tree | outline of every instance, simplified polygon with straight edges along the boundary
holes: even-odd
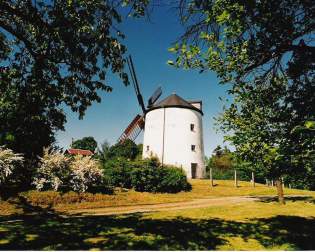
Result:
[[[105,140],[101,145],[101,148],[97,150],[97,155],[99,159],[102,162],[100,163],[105,163],[108,159],[109,152],[110,148],[111,147],[109,142]]]
[[[138,153],[136,159],[142,159],[143,151],[143,144],[141,143],[137,145],[138,151]]]
[[[108,156],[109,159],[124,158],[132,160],[134,160],[137,156],[139,152],[138,146],[131,140],[127,139],[127,140],[118,143],[110,147],[109,151]]]
[[[0,5],[1,12],[0,21],[0,122],[0,144],[5,144],[16,152],[23,153],[26,159],[34,159],[43,154],[43,147],[50,145],[54,140],[54,133],[58,130],[63,130],[66,117],[61,105],[68,106],[82,118],[88,106],[95,102],[101,101],[98,91],[104,91],[108,92],[112,90],[107,81],[106,75],[110,71],[118,75],[127,86],[128,82],[127,75],[124,70],[126,48],[120,41],[125,37],[116,27],[123,19],[118,11],[122,4],[130,9],[131,15],[136,16],[144,16],[147,0],[113,1],[93,0],[89,1],[75,0],[62,1],[58,0],[48,1],[37,1],[23,0],[17,1],[1,0]]]
[[[281,190],[281,177],[286,174],[305,173],[305,169],[313,169],[315,144],[314,139],[314,130],[309,130],[306,134],[297,135],[293,129],[314,121],[313,106],[315,99],[313,95],[315,90],[314,80],[315,60],[314,34],[315,26],[315,1],[304,0],[276,1],[194,1],[190,4],[183,0],[180,3],[181,19],[186,26],[186,31],[179,43],[169,50],[179,55],[174,63],[170,60],[170,64],[187,68],[199,68],[201,72],[209,69],[215,71],[220,78],[221,83],[230,83],[229,93],[233,99],[219,119],[220,127],[228,134],[227,139],[235,145],[237,154],[247,161],[252,163],[254,168],[264,166],[267,174],[277,179],[279,194],[279,200],[283,203],[283,196]]]
[[[87,137],[84,137],[75,141],[71,144],[71,148],[87,150],[89,150],[94,153],[96,148],[97,148],[97,143],[95,139],[91,136]]]

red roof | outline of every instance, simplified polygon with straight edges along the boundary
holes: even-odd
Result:
[[[73,155],[78,155],[89,156],[93,155],[93,152],[89,151],[91,150],[75,149],[69,149],[65,151],[67,152],[66,153]]]

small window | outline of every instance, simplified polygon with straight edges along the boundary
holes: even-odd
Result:
[[[150,149],[149,145],[146,146],[146,151],[149,151]]]
[[[195,145],[191,145],[191,150],[194,151],[195,151],[196,147]]]
[[[190,124],[190,130],[193,131],[194,131],[194,124]]]

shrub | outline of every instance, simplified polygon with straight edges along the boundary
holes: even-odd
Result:
[[[136,191],[155,192],[176,193],[182,191],[186,191],[191,190],[191,186],[188,182],[185,174],[182,169],[173,166],[169,166],[159,167],[156,160],[148,160],[143,162],[144,166],[143,167],[134,169],[131,175],[132,177],[132,185]]]
[[[120,159],[116,159],[108,161],[103,165],[104,172],[104,176],[108,178],[109,182],[112,186],[127,188],[131,188],[132,187],[131,178],[132,166],[130,162],[123,158],[118,158]]]
[[[160,170],[160,176],[162,179],[160,183],[159,192],[178,193],[176,192],[183,191],[190,191],[192,188],[190,184],[188,183],[186,175],[184,171],[180,168],[172,166],[164,166],[163,168],[159,168]]]
[[[2,147],[0,147],[0,185],[4,184],[8,179],[8,178],[18,166],[22,166],[24,160],[21,154],[17,154],[15,153],[10,149]]]
[[[55,151],[49,152],[46,148],[43,158],[40,159],[40,164],[33,179],[33,183],[37,190],[71,191],[80,192],[91,191],[96,192],[100,191],[104,192],[111,193],[112,189],[107,178],[103,176],[102,171],[99,166],[99,162],[89,157],[77,156],[71,157],[67,157],[61,153]]]
[[[90,157],[84,157],[80,155],[76,155],[78,156],[75,156],[70,164],[70,171],[71,169],[69,184],[70,188],[74,191],[79,192],[84,192],[88,190],[88,188],[92,188],[94,186],[99,185],[102,181],[102,172],[99,166],[98,162]]]
[[[188,182],[185,174],[181,168],[170,166],[166,166],[162,167],[157,158],[145,159],[146,160],[131,161],[121,158],[119,159],[111,160],[106,162],[103,167],[104,169],[104,174],[109,177],[112,185],[118,187],[129,188],[133,188],[137,191],[142,192],[159,192],[176,193],[180,191],[186,191],[191,190],[191,186]]]
[[[51,189],[57,191],[62,185],[67,186],[71,171],[70,170],[70,158],[66,157],[61,153],[56,152],[58,151],[53,151],[49,153],[49,149],[45,149],[44,154],[42,158],[40,158],[40,165],[37,170],[33,182],[37,190],[47,190]]]
[[[159,176],[159,172],[158,168],[153,167],[149,166],[150,167],[146,167],[135,169],[133,170],[132,175],[132,184],[133,188],[137,191],[144,192],[159,192],[160,186],[159,188],[159,183],[161,179]]]
[[[34,206],[49,207],[56,206],[60,204],[72,204],[84,202],[85,202],[109,201],[108,200],[110,196],[98,193],[93,194],[88,192],[82,193],[74,192],[72,191],[64,193],[60,192],[52,191],[45,191],[41,192],[35,190],[29,191],[18,194],[23,197],[27,200],[27,202]]]

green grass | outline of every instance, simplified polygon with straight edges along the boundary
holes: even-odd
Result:
[[[267,197],[258,202],[242,203],[232,205],[182,210],[111,216],[61,216],[53,209],[47,211],[26,201],[19,207],[25,212],[0,217],[0,250],[63,250],[170,250],[304,250],[315,249],[315,192],[296,190],[286,190],[286,194],[294,194],[302,196],[288,198],[286,205],[279,205],[274,198]],[[177,200],[187,198],[199,197],[241,195],[264,195],[275,194],[274,188],[268,188],[260,185],[254,189],[242,183],[240,188],[233,188],[232,182],[223,181],[219,182],[219,186],[209,189],[204,181],[194,181],[192,192],[175,195],[151,195],[147,197],[169,197]],[[133,202],[143,202],[138,198]],[[135,193],[130,191],[126,195]]]

